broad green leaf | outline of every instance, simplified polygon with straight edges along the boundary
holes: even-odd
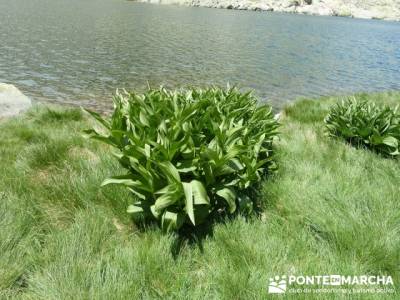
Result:
[[[178,171],[171,162],[167,161],[163,162],[160,162],[159,165],[160,167],[163,171],[170,181],[180,182],[181,181],[180,176]]]
[[[129,205],[127,209],[127,213],[129,214],[135,219],[143,218],[144,216],[144,211],[142,207],[135,205]]]
[[[210,201],[203,183],[197,180],[192,180],[190,183],[192,187],[192,189],[194,200],[194,204],[197,205],[209,205],[210,203]]]
[[[136,190],[132,188],[128,188],[129,191],[131,192],[140,199],[143,200],[147,199],[146,198],[146,197],[142,192],[136,191]]]
[[[382,141],[382,143],[389,146],[394,148],[398,148],[399,144],[398,140],[396,138],[389,136],[390,137],[385,137]]]
[[[182,182],[183,185],[185,197],[185,204],[186,212],[188,215],[193,225],[196,225],[194,212],[194,208],[193,191],[192,186],[190,183]]]
[[[111,177],[103,181],[101,185],[102,187],[111,184],[123,185],[124,186],[133,188],[137,188],[145,191],[152,192],[151,186],[146,185],[146,184],[139,180],[136,180],[132,179],[132,175],[124,175],[120,176],[117,176]]]
[[[150,145],[146,144],[145,145],[145,149],[144,147],[146,157],[149,158],[151,157],[151,149]]]
[[[194,225],[196,225],[195,210],[194,206],[209,206],[210,202],[209,198],[203,184],[197,180],[193,180],[189,183],[185,182],[181,184],[183,184],[184,192],[185,196],[186,210],[190,219]]]
[[[168,193],[166,193],[157,198],[155,204],[155,210],[157,211],[161,211],[166,208],[172,205],[179,200],[179,199],[176,194]]]
[[[133,180],[131,175],[130,174],[128,175],[114,176],[106,179],[102,182],[101,186],[105,186],[111,184],[119,184],[129,186],[135,186],[135,181]]]
[[[165,211],[163,215],[162,216],[161,224],[162,230],[166,232],[175,231],[179,229],[183,224],[185,219],[185,218],[182,212],[178,213],[169,211]]]
[[[143,208],[135,205],[129,205],[127,209],[127,212],[131,214],[135,214],[142,213],[144,212]]]
[[[234,158],[230,160],[226,163],[226,164],[222,166],[220,170],[216,173],[217,176],[231,174],[242,170],[244,167],[238,159]]]
[[[395,156],[400,155],[400,154],[399,150],[396,150],[392,152],[391,151],[390,155]]]
[[[159,219],[161,215],[161,212],[157,210],[156,211],[155,205],[151,205],[150,208],[150,210],[152,214],[155,217],[153,218]]]
[[[100,116],[101,115],[97,113],[88,109],[84,108],[82,108],[83,110],[89,114],[101,124],[108,129],[110,129],[110,123]]]
[[[227,203],[229,207],[229,212],[231,213],[235,212],[236,208],[236,195],[235,191],[231,188],[224,188],[220,190],[218,190],[216,194],[226,200]]]
[[[177,184],[170,184],[159,191],[155,193],[157,194],[161,194],[162,195],[158,197],[155,202],[155,208],[158,212],[172,205],[181,199],[183,195],[182,190],[178,188]]]
[[[141,110],[139,116],[140,122],[145,126],[150,127],[149,121],[145,113]]]
[[[95,139],[110,145],[115,147],[119,147],[118,146],[117,142],[116,144],[112,136],[106,136],[102,135],[93,129],[83,130],[84,134],[84,137],[87,138]]]
[[[196,162],[192,160],[185,160],[183,161],[178,163],[177,165],[177,169],[179,173],[187,173],[195,171],[197,168]]]

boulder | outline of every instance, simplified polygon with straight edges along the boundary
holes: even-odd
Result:
[[[317,5],[309,5],[301,7],[300,6],[297,10],[298,13],[316,15],[320,15],[325,16],[334,15],[334,11],[330,8],[322,3],[321,3]]]
[[[23,111],[27,109],[31,106],[31,100],[13,85],[11,84],[0,83],[0,117],[8,117],[16,115]]]
[[[273,8],[266,4],[262,3],[255,3],[257,4],[253,4],[249,9],[257,11],[273,11]]]

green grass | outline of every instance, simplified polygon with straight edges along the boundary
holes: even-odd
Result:
[[[121,171],[106,147],[81,137],[81,131],[93,125],[79,110],[39,106],[20,117],[0,122],[0,299],[272,299],[267,293],[267,284],[269,277],[282,274],[302,274],[307,275],[340,274],[344,275],[385,274],[392,275],[397,290],[400,279],[400,160],[388,160],[367,150],[353,148],[341,141],[329,138],[324,133],[323,118],[331,104],[340,99],[325,98],[317,101],[303,100],[285,109],[281,137],[277,144],[279,171],[275,177],[265,182],[260,196],[264,206],[262,217],[248,220],[240,217],[215,225],[213,235],[204,239],[201,246],[184,241],[179,249],[176,236],[162,234],[157,226],[142,230],[136,229],[125,211],[131,200],[124,189],[114,187],[98,188],[103,179]],[[398,299],[400,294],[398,289],[396,294],[388,295],[286,295],[290,299]],[[399,92],[358,96],[392,105],[400,102]]]

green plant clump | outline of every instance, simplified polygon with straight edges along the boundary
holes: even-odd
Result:
[[[254,209],[254,204],[248,195],[249,190],[259,183],[263,175],[274,169],[272,142],[277,133],[278,123],[274,118],[270,107],[263,105],[259,106],[255,97],[248,93],[241,93],[235,88],[224,89],[215,88],[172,91],[162,89],[150,90],[143,94],[117,92],[114,98],[114,110],[111,120],[106,120],[95,113],[89,112],[104,126],[105,132],[99,132],[92,129],[85,132],[92,137],[109,144],[119,150],[115,154],[121,165],[128,170],[127,174],[106,179],[102,185],[115,184],[127,187],[133,194],[136,202],[128,207],[128,212],[133,214],[135,219],[146,220],[157,220],[164,231],[177,230],[183,225],[195,226],[222,214],[228,215],[240,211],[248,212]]]
[[[394,109],[388,106],[381,106],[364,101],[358,101],[355,99],[349,99],[333,106],[325,119],[325,123],[328,130],[329,135],[343,138],[352,145],[365,147],[384,155],[394,157],[399,155],[400,137],[400,114],[397,107]]]

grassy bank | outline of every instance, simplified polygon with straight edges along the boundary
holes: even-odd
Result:
[[[310,275],[339,274],[344,275],[385,274],[393,276],[396,288],[400,280],[400,161],[386,159],[366,150],[352,148],[341,141],[328,138],[324,135],[323,118],[331,104],[339,100],[333,97],[315,101],[303,100],[285,109],[283,120],[282,135],[277,144],[279,173],[264,184],[261,195],[265,209],[261,217],[248,220],[237,218],[215,226],[213,235],[203,241],[202,246],[185,242],[178,247],[177,239],[171,235],[162,235],[157,227],[141,231],[134,227],[125,211],[130,198],[123,189],[115,187],[98,188],[105,177],[121,172],[106,146],[81,138],[81,132],[92,125],[79,110],[37,106],[21,117],[0,122],[0,298],[61,299],[266,299],[269,276],[285,274],[306,274]],[[378,294],[358,296],[322,295],[303,295],[293,295],[293,299],[325,299],[329,298],[368,299],[383,298]],[[400,93],[357,96],[394,105],[400,103]],[[398,293],[383,297],[394,299],[400,298]]]

